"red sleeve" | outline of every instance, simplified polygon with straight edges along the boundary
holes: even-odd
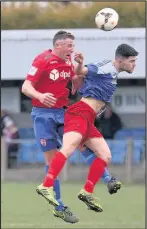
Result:
[[[26,79],[31,81],[32,82],[36,83],[41,77],[44,71],[44,64],[39,60],[35,60],[32,64],[32,65],[27,75]]]

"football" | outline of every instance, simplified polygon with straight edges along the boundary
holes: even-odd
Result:
[[[95,20],[96,26],[100,29],[106,31],[110,31],[114,29],[117,25],[118,24],[119,16],[118,14],[114,9],[110,8],[105,8],[101,10],[96,14]]]

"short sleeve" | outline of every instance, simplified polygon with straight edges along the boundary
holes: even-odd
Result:
[[[85,65],[88,69],[88,74],[86,75],[93,74],[97,74],[98,72],[98,66],[96,64],[93,63]]]
[[[40,61],[34,61],[32,64],[32,65],[27,75],[26,79],[31,81],[32,82],[36,83],[41,77],[43,73],[44,69],[44,64]]]

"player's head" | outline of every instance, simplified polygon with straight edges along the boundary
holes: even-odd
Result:
[[[132,47],[130,45],[124,44],[122,44],[118,46],[115,53],[115,59],[117,63],[118,70],[121,72],[121,71],[125,71],[129,73],[132,73],[133,72],[136,65],[136,58],[137,60],[136,55],[137,57],[139,53]]]
[[[59,55],[62,59],[67,60],[70,58],[72,53],[73,53],[74,49],[74,41],[75,37],[71,33],[64,31],[63,32],[62,30],[58,32],[54,35],[53,42],[54,49],[57,55]]]

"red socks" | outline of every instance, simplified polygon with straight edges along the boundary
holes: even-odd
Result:
[[[54,185],[54,181],[62,169],[65,163],[67,158],[60,152],[57,152],[54,156],[50,164],[48,172],[43,183],[43,186],[48,187],[50,187]]]
[[[104,170],[106,166],[107,165],[105,161],[100,158],[96,158],[93,162],[89,170],[89,172],[87,180],[85,185],[84,188],[87,192],[92,193],[94,188],[96,184],[100,179],[104,172]],[[57,152],[54,156],[50,164],[49,171],[48,169],[48,174],[47,174],[43,183],[43,186],[48,187],[50,187],[54,185],[54,181],[59,174],[63,167],[65,163],[67,158],[60,152]]]
[[[100,158],[96,158],[93,162],[91,166],[90,167],[86,183],[84,187],[84,188],[87,192],[92,193],[96,184],[100,179],[104,172],[104,170],[106,166],[107,165],[105,161]]]

